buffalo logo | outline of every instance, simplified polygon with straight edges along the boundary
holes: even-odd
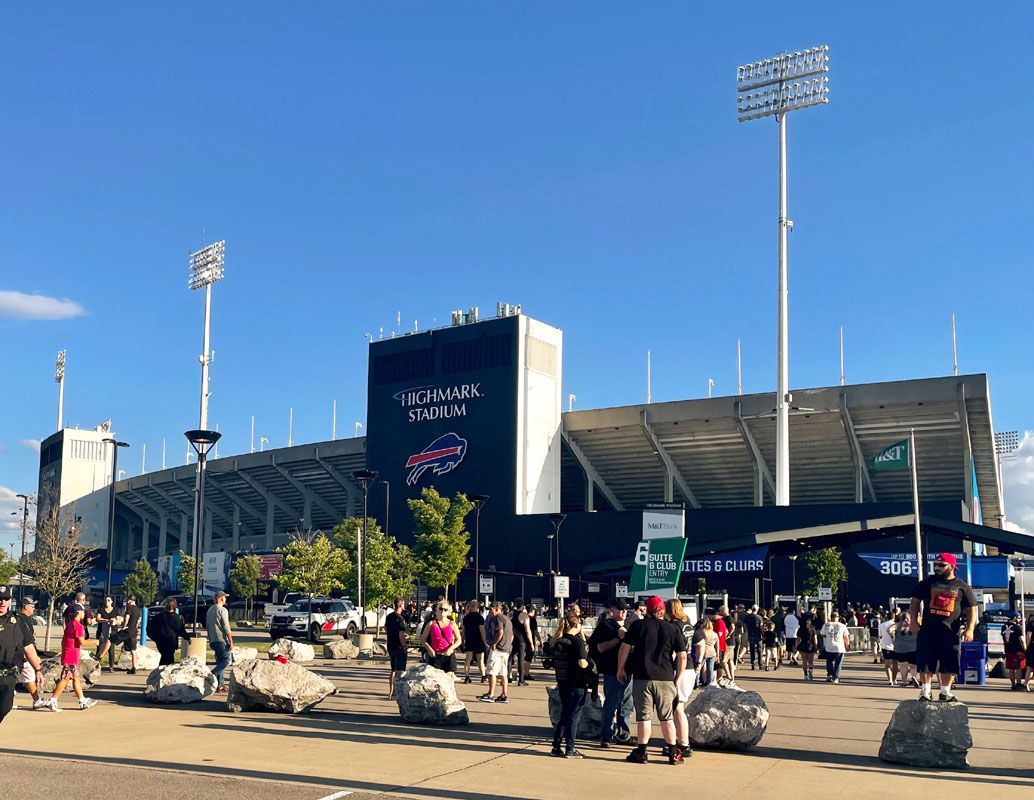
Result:
[[[425,471],[432,468],[435,475],[445,474],[460,464],[464,457],[467,449],[467,441],[454,433],[447,433],[434,441],[418,454],[413,455],[408,458],[406,467],[412,469],[407,478],[407,485],[415,485]]]

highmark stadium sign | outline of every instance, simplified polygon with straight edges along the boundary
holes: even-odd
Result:
[[[454,418],[467,416],[467,401],[483,398],[481,383],[477,382],[443,387],[425,386],[410,388],[395,393],[393,397],[408,413],[408,419],[410,423]]]

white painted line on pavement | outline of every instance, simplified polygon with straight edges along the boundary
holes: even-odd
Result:
[[[334,793],[318,799],[319,800],[337,800],[353,793],[350,791],[340,791],[335,793]]]

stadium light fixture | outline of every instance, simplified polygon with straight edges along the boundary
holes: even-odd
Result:
[[[994,446],[997,464],[1000,514],[998,516],[1000,526],[1004,526],[1005,514],[1004,479],[1002,472],[1003,461],[1015,459],[1015,452],[1019,447],[1019,431],[1005,431],[994,433]]]
[[[828,46],[822,46],[737,67],[738,121],[743,122],[774,115],[779,125],[778,299],[776,475],[776,506],[790,505],[789,460],[789,406],[791,401],[788,376],[787,263],[787,231],[793,227],[793,222],[787,218],[786,145],[786,116],[788,112],[828,103]]]

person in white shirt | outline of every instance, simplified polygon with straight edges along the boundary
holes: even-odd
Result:
[[[800,622],[792,609],[784,616],[784,625],[785,643],[787,659],[792,663],[798,663],[798,658],[796,650],[797,638]]]
[[[829,620],[823,626],[821,630],[827,664],[827,682],[839,683],[840,675],[844,656],[850,643],[847,626],[841,622],[838,611],[832,611]]]
[[[894,634],[896,626],[895,612],[888,610],[883,615],[883,621],[880,622],[878,630],[885,671],[889,685],[896,686],[896,676],[898,664],[894,648]]]

